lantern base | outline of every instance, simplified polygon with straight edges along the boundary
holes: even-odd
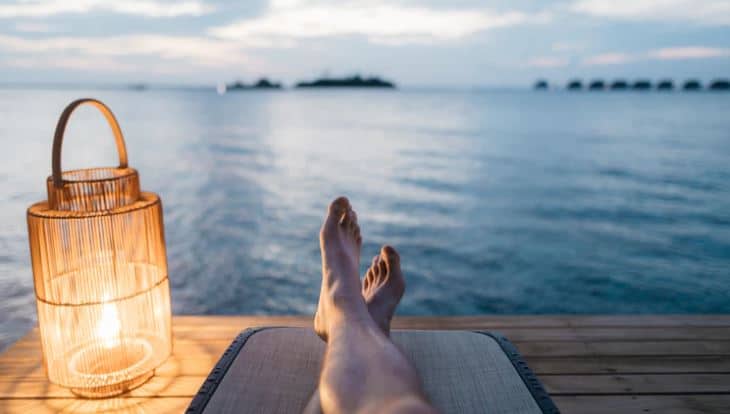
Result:
[[[70,389],[72,393],[80,397],[94,399],[113,397],[127,392],[140,386],[147,382],[154,374],[154,369],[148,372],[130,380],[118,383],[98,387],[80,388],[72,388]]]

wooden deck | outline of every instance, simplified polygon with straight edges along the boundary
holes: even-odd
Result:
[[[500,331],[515,343],[563,413],[730,413],[730,315],[697,316],[491,316],[439,318],[406,317],[395,320],[396,328],[419,329],[488,329]],[[0,355],[0,413],[95,412],[178,413],[184,410],[220,355],[237,333],[248,327],[266,325],[291,326],[310,326],[310,317],[224,317],[174,316],[174,354],[149,382],[125,396],[106,400],[79,400],[66,389],[48,383],[43,372],[37,328]]]

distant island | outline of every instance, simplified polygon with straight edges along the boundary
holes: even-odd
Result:
[[[594,80],[590,82],[588,89],[593,91],[597,90],[601,90],[605,89],[605,82],[602,80]]]
[[[651,80],[645,79],[639,79],[631,83],[621,79],[614,80],[610,84],[600,79],[594,79],[585,85],[587,90],[592,91],[602,91],[608,89],[612,91],[621,91],[625,90],[644,91],[656,90],[665,92],[675,90],[675,85],[673,80],[664,78],[658,81],[654,84]],[[721,78],[712,80],[707,86],[705,90],[712,91],[730,91],[730,80]],[[693,79],[688,79],[682,84],[681,89],[685,91],[698,91],[703,90],[703,85],[699,80]],[[584,85],[582,79],[572,79],[566,83],[564,89],[570,91],[579,91],[584,89]],[[547,80],[543,79],[538,79],[533,85],[533,89],[538,90],[546,90],[550,88]]]
[[[336,88],[340,87],[345,88],[395,88],[395,86],[392,82],[381,79],[377,77],[363,78],[358,75],[350,77],[342,78],[322,78],[309,82],[300,82],[296,84],[296,88]]]
[[[694,79],[690,79],[685,82],[683,86],[683,89],[687,91],[697,91],[701,89],[702,89],[702,85],[699,81]]]
[[[611,83],[610,88],[612,90],[624,90],[628,89],[629,86],[627,81],[620,79],[618,79]]]
[[[719,79],[714,81],[709,85],[709,89],[712,90],[720,90],[725,91],[730,90],[730,80],[723,79]]]
[[[573,80],[569,81],[566,87],[566,89],[575,91],[576,90],[581,90],[583,87],[583,85],[581,81],[576,79],[577,80]]]
[[[246,84],[240,81],[237,81],[233,83],[226,85],[226,91],[250,90],[259,89],[282,89],[281,83],[272,82],[265,78],[260,78],[256,83],[252,84]]]
[[[633,90],[644,91],[649,90],[653,87],[651,81],[641,79],[643,80],[638,80],[633,83],[631,87]]]
[[[668,79],[663,79],[665,80],[660,80],[657,84],[656,89],[660,91],[669,91],[674,89],[674,84],[672,80]]]

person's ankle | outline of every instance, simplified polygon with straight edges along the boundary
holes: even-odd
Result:
[[[381,330],[372,318],[364,306],[362,309],[354,309],[348,312],[333,311],[328,314],[327,321],[327,327],[330,337],[354,331],[361,333],[366,333],[370,332],[377,333],[381,333]]]

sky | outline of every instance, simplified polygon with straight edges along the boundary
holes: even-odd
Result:
[[[558,84],[572,78],[685,79],[693,76],[704,81],[720,77],[730,77],[730,0],[522,0],[500,1],[476,0],[367,0],[359,1],[337,0],[0,0],[0,83],[50,83],[117,84],[133,82],[190,85],[210,85],[239,79],[252,82],[262,75],[288,84],[325,75],[378,75],[408,86],[528,86],[541,77]]]

